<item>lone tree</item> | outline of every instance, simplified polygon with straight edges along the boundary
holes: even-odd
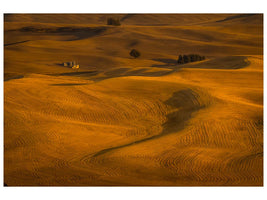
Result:
[[[140,52],[135,49],[132,49],[130,53],[131,56],[135,58],[139,57],[141,55]]]
[[[107,19],[107,25],[109,25],[120,26],[121,24],[120,25],[120,21],[117,17],[117,19],[111,17]]]

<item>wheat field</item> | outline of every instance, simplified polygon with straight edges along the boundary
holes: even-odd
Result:
[[[263,15],[259,14],[124,14],[117,15],[90,14],[5,14],[4,19],[4,182],[9,186],[263,186]],[[206,56],[205,60],[178,65],[177,61],[178,55],[196,53]],[[61,63],[76,60],[81,67],[77,70],[62,66]],[[120,18],[121,26],[105,25],[108,17]],[[135,59],[128,54],[132,48],[140,51],[141,56]]]

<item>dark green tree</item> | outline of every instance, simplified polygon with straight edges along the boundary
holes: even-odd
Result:
[[[107,19],[107,25],[109,25],[120,26],[121,24],[120,25],[120,21],[121,20],[117,19],[111,17]]]
[[[132,49],[130,53],[131,56],[135,58],[139,57],[141,55],[140,52],[135,49]]]
[[[179,55],[179,57],[177,61],[178,64],[184,64],[184,60],[182,55]]]
[[[190,55],[183,55],[184,63],[188,63],[192,61],[191,60],[189,56]]]

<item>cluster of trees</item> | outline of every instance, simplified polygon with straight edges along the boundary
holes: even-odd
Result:
[[[205,56],[201,56],[197,54],[191,54],[187,55],[179,55],[179,57],[177,61],[178,64],[184,64],[186,63],[198,61],[205,60]]]
[[[120,26],[121,24],[120,25],[120,21],[117,17],[117,19],[111,17],[107,19],[107,25],[109,25]]]

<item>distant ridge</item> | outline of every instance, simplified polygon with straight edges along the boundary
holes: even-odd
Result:
[[[257,14],[241,14],[233,16],[225,17],[227,18],[220,20],[215,21],[217,22],[222,22],[234,19],[248,17],[256,15]]]

